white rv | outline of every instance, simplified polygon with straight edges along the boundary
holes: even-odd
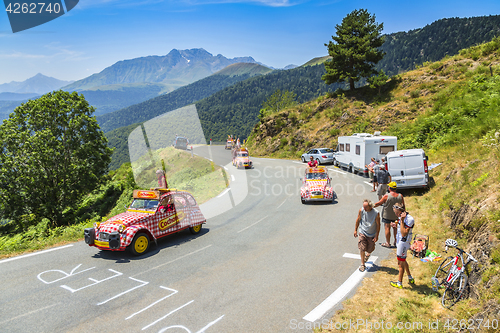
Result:
[[[343,136],[338,138],[338,143],[334,164],[347,169],[352,172],[359,172],[365,174],[369,173],[365,166],[371,162],[372,157],[378,160],[386,156],[386,154],[397,149],[397,137],[393,136],[381,136],[379,131],[373,134],[363,133],[356,133],[350,136]]]
[[[429,181],[427,161],[427,157],[423,149],[410,149],[406,150],[394,151],[387,154],[386,167],[392,178],[397,184],[397,189],[406,188],[429,188]]]

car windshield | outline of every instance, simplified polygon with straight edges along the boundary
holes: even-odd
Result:
[[[326,148],[328,149],[321,149],[320,152],[323,153],[332,153],[334,152],[333,149],[332,149]]]
[[[325,179],[327,178],[327,174],[325,173],[308,173],[307,175],[307,179]]]
[[[132,203],[129,208],[133,209],[150,210],[156,210],[156,209],[158,205],[159,201],[155,199],[154,200],[148,199],[135,199]]]
[[[238,156],[241,157],[248,157],[248,154],[246,153],[239,153]]]

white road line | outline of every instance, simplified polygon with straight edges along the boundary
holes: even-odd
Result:
[[[275,209],[278,209],[285,203],[287,199],[286,199]]]
[[[60,303],[56,303],[52,305],[47,306],[43,308],[38,309],[24,314],[14,317],[4,321],[0,322],[0,325],[2,325],[6,323],[11,321],[16,320],[23,317],[34,314],[34,313],[48,309],[58,305],[62,304],[61,301]]]
[[[239,233],[246,230],[255,225],[259,223],[268,217],[269,216],[266,216],[256,222],[248,226],[243,229],[242,229],[236,233]]]
[[[222,319],[225,315],[222,315],[222,316],[208,324],[200,330],[197,332],[195,333],[204,333],[207,329],[215,324]]]
[[[371,187],[373,187],[373,184],[366,181],[364,181],[364,183]]]
[[[222,167],[227,171],[230,170],[225,166]]]
[[[160,321],[164,319],[170,315],[181,309],[190,304],[194,302],[194,300],[191,301],[183,305],[178,308],[173,310],[166,315],[162,317],[150,324],[142,328],[142,330],[144,330],[152,326]]]
[[[230,189],[231,188],[227,188],[227,189],[220,193],[217,197],[219,198],[226,194]]]
[[[292,163],[303,164],[305,163],[297,161],[292,161]]]
[[[150,308],[158,303],[171,296],[177,293],[178,293],[178,291],[167,287],[161,286],[160,287],[160,288],[172,291],[172,293],[154,302],[148,306],[137,312],[133,314],[126,318],[124,319],[127,320],[144,311]]]
[[[197,250],[184,255],[165,263],[152,268],[148,270],[142,271],[140,273],[133,275],[136,276],[137,276],[148,272],[159,268],[166,265],[170,264],[174,262],[185,258],[191,255],[195,254],[208,248],[212,246],[212,244]]]
[[[339,170],[333,169],[328,168],[328,170],[339,173],[343,174],[347,174],[348,173]]]
[[[0,260],[0,264],[3,263],[15,260],[33,256],[62,249],[70,247],[74,246],[72,245],[74,244],[70,244],[68,245],[67,245],[59,247],[32,253],[15,257],[10,258],[2,260]]]
[[[312,322],[314,322],[319,319],[323,316],[331,309],[343,299],[349,292],[357,286],[359,282],[363,279],[369,269],[379,257],[373,256],[370,257],[371,260],[367,262],[367,268],[364,273],[358,269],[338,288],[333,293],[314,309],[302,319]],[[345,253],[344,257],[356,259],[360,260],[360,256],[355,254],[349,254]]]
[[[234,183],[235,179],[234,175],[231,175],[231,179]]]

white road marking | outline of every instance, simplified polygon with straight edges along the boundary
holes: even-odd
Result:
[[[227,188],[227,189],[220,193],[217,197],[219,198],[226,194],[230,189],[231,188]]]
[[[164,319],[170,315],[181,309],[194,302],[194,300],[191,300],[191,301],[183,305],[178,308],[173,310],[166,315],[162,317],[150,324],[142,328],[142,330],[144,330],[152,326],[160,321]]]
[[[35,310],[21,315],[9,319],[4,321],[0,322],[0,325],[2,325],[10,321],[16,320],[23,317],[28,316],[40,311],[51,308],[58,305],[63,304],[60,302]]]
[[[368,270],[375,262],[379,258],[376,256],[371,256],[369,261],[366,263],[367,268],[363,273],[358,269],[338,288],[333,293],[314,309],[309,313],[302,319],[312,322],[314,322],[319,319],[324,315],[337,304],[353,289],[357,286],[359,282],[363,279],[366,274]],[[360,260],[360,255],[346,253],[343,257],[349,258],[356,259]]]
[[[160,287],[160,288],[172,291],[172,293],[154,302],[148,306],[137,312],[133,314],[126,318],[124,319],[127,320],[144,311],[155,305],[160,302],[169,297],[177,293],[178,293],[178,291],[167,287],[161,286]]]
[[[93,283],[90,284],[79,288],[78,289],[74,289],[66,285],[61,285],[60,287],[67,290],[71,291],[73,293],[98,284],[102,282],[106,281],[119,276],[123,275],[123,273],[117,271],[112,269],[107,269],[110,271],[116,274],[113,275],[108,277],[101,280],[97,280],[93,278],[88,278],[89,280],[93,282]]]
[[[344,174],[344,175],[348,173],[339,170],[333,169],[328,168],[328,170],[339,173]]]
[[[204,333],[207,329],[215,324],[222,319],[225,315],[222,315],[222,316],[215,320],[211,322],[197,332],[195,333]]]
[[[266,216],[256,222],[244,228],[237,232],[238,233],[242,232],[259,223],[268,217],[269,216]]]
[[[74,246],[72,245],[74,244],[70,244],[64,246],[53,248],[46,250],[36,252],[28,254],[10,258],[2,260],[0,260],[0,264],[3,263],[15,260],[33,256],[62,249],[70,247]]]
[[[373,187],[373,183],[369,183],[368,181],[364,181],[364,183],[371,187]]]
[[[137,276],[151,271],[157,269],[161,267],[172,263],[176,261],[181,260],[191,255],[195,254],[208,248],[212,246],[213,245],[209,245],[207,246],[202,248],[184,255],[170,261],[157,266],[152,268],[148,270],[146,270],[134,275],[135,276]]]
[[[286,199],[275,209],[278,209],[285,203],[287,199]]]
[[[301,164],[305,164],[302,162],[296,161],[292,161],[292,163]]]
[[[131,279],[137,282],[143,283],[141,285],[134,287],[123,292],[105,301],[98,303],[97,304],[97,305],[101,305],[107,303],[107,302],[117,298],[127,293],[136,289],[144,286],[148,284],[149,282],[142,281],[131,277],[128,277]]]
[[[96,267],[92,267],[81,271],[76,273],[74,272],[83,264],[78,264],[74,269],[73,268],[69,274],[61,270],[51,270],[45,271],[37,275],[37,278],[41,281],[47,284],[50,284],[61,280],[84,272],[95,268]],[[59,272],[66,276],[64,276],[61,278],[48,282],[41,278],[42,275],[50,272]]]
[[[234,175],[231,175],[231,179],[234,183],[235,179]]]
[[[225,166],[222,167],[227,171],[230,170]]]

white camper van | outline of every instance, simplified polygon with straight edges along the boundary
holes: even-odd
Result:
[[[404,150],[394,151],[387,154],[386,167],[392,178],[397,184],[398,189],[405,188],[429,188],[429,181],[427,161],[428,159],[423,149],[410,149],[408,150]]]
[[[381,136],[379,131],[373,134],[363,133],[356,133],[350,136],[343,136],[338,138],[338,142],[337,151],[334,156],[335,158],[334,164],[338,166],[346,168],[352,172],[361,172],[366,175],[369,171],[364,167],[371,162],[372,157],[379,160],[387,155],[387,153],[397,150],[397,137],[393,136]]]

